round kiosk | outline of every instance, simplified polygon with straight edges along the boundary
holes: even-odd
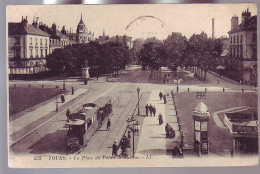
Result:
[[[198,153],[199,157],[202,154],[208,154],[209,147],[208,138],[208,123],[210,114],[208,109],[204,102],[200,102],[195,108],[192,115],[194,123],[194,151]]]

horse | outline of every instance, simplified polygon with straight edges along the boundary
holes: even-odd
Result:
[[[173,83],[176,84],[178,83],[179,84],[184,80],[181,79],[177,79],[179,80],[173,80]]]

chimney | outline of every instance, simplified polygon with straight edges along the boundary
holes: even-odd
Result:
[[[215,20],[216,19],[212,18],[212,39],[216,38],[215,37]]]
[[[24,19],[22,15],[22,21],[21,22],[24,27],[28,27],[28,24],[27,15],[26,18],[25,17]]]
[[[231,30],[232,30],[238,27],[238,17],[237,16],[233,16],[231,19]]]

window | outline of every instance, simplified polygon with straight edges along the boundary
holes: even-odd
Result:
[[[33,58],[33,49],[34,48],[30,47],[30,57]]]
[[[30,45],[32,45],[32,38],[30,38]]]
[[[243,46],[241,46],[240,49],[240,55],[242,59],[243,57]]]
[[[36,41],[35,45],[38,45],[37,41],[37,37],[35,40],[35,43]]]
[[[237,43],[239,43],[239,35],[237,35]]]
[[[234,43],[236,43],[235,39],[235,35],[233,39]]]
[[[45,44],[47,47],[47,39],[45,39]]]
[[[40,56],[38,54],[38,47],[35,47],[35,53],[36,57]]]
[[[240,43],[243,43],[243,35],[241,35],[240,39]]]
[[[230,39],[231,41],[230,41],[232,45],[232,38],[231,36]]]
[[[15,48],[14,54],[15,59],[16,58],[20,58],[20,48],[16,49]]]
[[[43,49],[41,47],[41,57],[43,57]]]
[[[49,55],[48,54],[48,49],[46,47],[45,52],[45,56]]]
[[[42,39],[40,39],[40,45],[44,45],[42,43]]]

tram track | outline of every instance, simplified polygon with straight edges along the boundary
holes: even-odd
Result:
[[[24,139],[44,126],[49,123],[56,118],[60,116],[66,111],[68,107],[64,107],[66,108],[62,110],[58,113],[51,117],[47,120],[37,126],[31,130],[29,132],[25,134],[15,141],[10,143],[9,146],[9,147],[13,147],[14,146]],[[88,94],[83,94],[79,96],[85,95],[87,95],[78,100],[74,99],[73,100],[73,104],[69,106],[70,108],[74,107],[79,104],[87,102],[86,101],[86,97],[91,95],[93,93],[94,89],[90,89],[90,86],[87,92],[86,93]],[[99,95],[93,99],[94,101],[100,97],[106,95],[117,85],[112,85],[112,87],[108,89],[104,92]]]
[[[133,101],[134,97],[136,94],[134,90],[130,90],[129,92],[130,94],[126,96],[123,95],[117,99],[119,100],[126,97],[129,100],[125,101],[124,109],[115,115],[111,115],[113,120],[113,116],[118,116],[116,120],[113,121],[112,126],[109,132],[107,132],[105,136],[101,131],[97,136],[96,134],[92,137],[100,140],[98,140],[98,143],[93,142],[92,143],[90,139],[91,146],[90,144],[91,147],[87,146],[87,147],[80,150],[80,152],[77,152],[77,154],[82,153],[87,153],[87,155],[94,155],[103,154],[107,154],[107,152],[103,153],[99,153],[105,150],[106,152],[109,146],[111,146],[115,139],[119,137],[119,138],[123,136],[123,131],[124,133],[125,128],[124,126],[120,126],[118,129],[118,125],[122,125],[122,123],[125,123],[126,118],[125,116],[130,113],[127,111],[130,108],[134,108],[136,102]],[[136,89],[134,88],[136,85],[132,83],[130,87],[127,86],[127,89]],[[118,100],[118,106],[123,106],[122,103],[121,104]],[[117,133],[116,137],[113,137],[115,132]],[[118,91],[117,95],[120,94],[120,91]],[[114,109],[117,105],[113,105]],[[104,128],[104,124],[101,128],[101,129]],[[122,136],[121,136],[117,134],[122,134]],[[95,150],[94,150],[90,148],[95,148]],[[92,141],[97,141],[93,139]],[[117,90],[117,89],[118,88],[114,89]],[[96,146],[99,145],[98,147]],[[132,109],[131,110],[132,113]]]

